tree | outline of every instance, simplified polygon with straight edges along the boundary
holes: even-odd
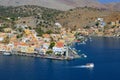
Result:
[[[46,50],[46,54],[52,54],[54,52],[51,50],[47,51]]]
[[[99,22],[95,22],[97,23],[94,25],[99,26]]]
[[[55,46],[55,42],[51,42],[49,48],[50,49],[51,49]]]
[[[39,27],[34,30],[37,32],[38,36],[42,36],[44,33],[44,31]]]
[[[48,34],[54,33],[50,30],[46,31],[47,35]]]
[[[89,26],[85,26],[84,29],[89,29],[91,27]]]
[[[18,38],[18,39],[23,37],[23,34],[19,34],[15,37],[17,38]]]

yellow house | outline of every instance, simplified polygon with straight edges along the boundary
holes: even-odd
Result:
[[[27,47],[27,53],[34,53],[34,47]]]
[[[31,33],[31,31],[27,29],[24,30],[26,35],[32,34]]]

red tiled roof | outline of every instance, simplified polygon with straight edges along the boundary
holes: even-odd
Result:
[[[58,48],[64,47],[64,43],[62,42],[57,42],[56,45],[56,47],[60,47]]]

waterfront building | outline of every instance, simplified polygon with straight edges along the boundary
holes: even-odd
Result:
[[[55,54],[59,54],[63,55],[65,50],[64,47],[64,43],[59,41],[55,43],[57,44],[52,48],[54,49],[52,49]]]

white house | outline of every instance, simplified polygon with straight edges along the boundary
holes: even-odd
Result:
[[[56,26],[59,28],[63,27],[62,26],[60,23],[56,22],[55,25]]]
[[[43,43],[43,48],[48,49],[49,48],[49,44],[47,43]]]
[[[3,41],[5,39],[2,37],[0,37],[0,41]]]
[[[56,54],[64,54],[65,49],[64,48],[54,47],[53,48],[53,52]]]
[[[99,21],[103,21],[105,19],[101,18],[96,19]]]

